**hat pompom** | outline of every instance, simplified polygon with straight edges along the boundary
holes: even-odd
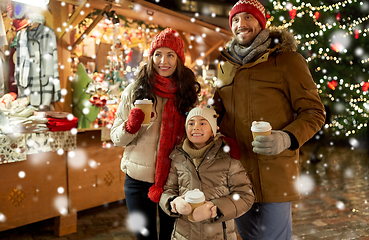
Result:
[[[149,188],[148,198],[149,197],[153,202],[158,203],[160,200],[160,198],[163,192],[163,188],[161,187],[159,187],[154,184]]]

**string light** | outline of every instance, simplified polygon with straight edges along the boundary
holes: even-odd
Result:
[[[301,51],[307,54],[306,58],[307,62],[317,61],[329,64],[334,69],[336,67],[330,64],[340,64],[342,69],[342,64],[346,64],[346,68],[355,67],[362,65],[362,73],[367,74],[369,71],[366,69],[369,62],[368,54],[361,53],[357,53],[356,57],[362,56],[361,59],[353,61],[348,54],[349,47],[333,43],[334,37],[339,37],[340,41],[345,41],[351,39],[365,38],[368,35],[369,29],[362,26],[369,21],[369,16],[368,11],[363,11],[364,16],[356,17],[341,17],[340,12],[344,12],[344,8],[348,7],[355,8],[354,4],[359,4],[363,7],[363,2],[356,0],[348,0],[328,5],[314,6],[310,3],[295,1],[297,2],[295,6],[285,1],[270,1],[273,5],[274,10],[267,22],[267,26],[274,25],[290,29],[302,18],[310,18],[313,25],[318,29],[312,32],[294,35]],[[369,101],[367,98],[368,94],[369,82],[367,75],[355,80],[350,76],[345,76],[341,78],[332,75],[320,66],[313,70],[315,73],[324,75],[319,80],[317,86],[319,94],[331,102],[330,106],[340,108],[335,110],[341,113],[331,116],[331,123],[326,126],[332,129],[332,132],[337,135],[348,136],[355,135],[360,130],[368,126]],[[342,31],[342,35],[338,36],[332,35],[328,48],[324,49],[316,47],[322,44],[321,40],[323,36],[333,31]],[[331,13],[336,15],[336,21],[323,22],[326,18],[320,17],[321,13],[327,14]],[[336,81],[337,86],[331,85],[326,85],[332,81]],[[286,14],[290,16],[290,18],[286,18]],[[281,16],[285,17],[279,17],[279,12]]]

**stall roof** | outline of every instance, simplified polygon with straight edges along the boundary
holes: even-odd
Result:
[[[215,60],[219,55],[218,48],[222,46],[231,39],[232,34],[229,30],[204,22],[195,19],[195,21],[190,17],[162,7],[146,1],[140,0],[130,1],[124,0],[111,1],[91,0],[87,1],[75,0],[57,0],[57,1],[80,6],[74,11],[81,11],[81,4],[85,4],[88,3],[92,9],[99,9],[104,10],[108,5],[112,5],[110,11],[113,10],[118,14],[128,18],[142,21],[146,23],[151,23],[156,24],[162,27],[170,27],[178,31],[185,42],[186,52],[191,57],[189,63],[187,60],[186,64],[191,68],[195,66],[197,60],[207,58],[211,61]],[[191,34],[196,39],[191,42],[190,38]],[[192,49],[188,48],[192,44]]]

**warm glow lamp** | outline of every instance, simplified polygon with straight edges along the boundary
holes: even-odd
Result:
[[[45,7],[49,2],[49,0],[31,0],[33,1],[29,0],[12,0],[12,1],[21,3],[33,6],[40,7]]]

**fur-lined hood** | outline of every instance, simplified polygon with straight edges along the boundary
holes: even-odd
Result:
[[[286,28],[276,27],[269,27],[270,32],[269,36],[272,40],[271,45],[268,47],[271,48],[271,49],[277,47],[279,51],[283,52],[294,51],[294,53],[297,49],[298,44],[292,33],[288,32]]]

